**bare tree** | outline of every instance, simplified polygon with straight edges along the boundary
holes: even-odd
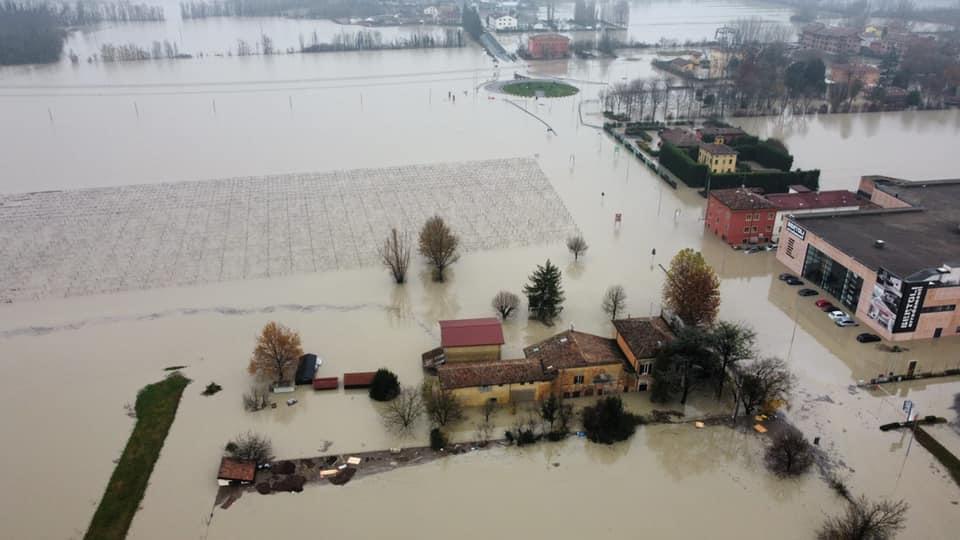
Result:
[[[802,474],[808,469],[813,462],[813,451],[812,447],[799,430],[792,428],[787,428],[784,432],[775,437],[772,444],[767,449],[765,458],[768,466],[773,472],[780,476],[794,476]]]
[[[396,228],[393,228],[388,236],[385,240],[383,246],[378,249],[378,254],[384,266],[388,268],[397,284],[404,284],[410,260],[410,252],[409,239],[407,234],[398,232]]]
[[[626,294],[622,285],[613,285],[607,289],[602,302],[602,309],[612,320],[616,320],[619,313],[624,309],[626,302]]]
[[[237,436],[226,445],[225,450],[228,455],[233,458],[253,461],[258,464],[270,461],[273,457],[271,440],[264,436],[248,431]]]
[[[423,383],[421,389],[423,399],[426,411],[433,424],[439,427],[443,427],[457,422],[463,418],[463,404],[452,391],[444,389],[434,380],[426,379]]]
[[[906,516],[909,506],[906,502],[901,500],[896,502],[885,500],[878,502],[872,502],[862,496],[851,502],[844,515],[828,518],[821,527],[817,534],[818,540],[884,540],[894,538],[905,526]]]
[[[513,312],[516,311],[519,306],[519,297],[511,292],[505,291],[501,291],[496,294],[491,303],[492,307],[496,310],[503,320],[508,319]]]
[[[589,247],[588,245],[582,236],[578,234],[567,239],[566,244],[570,252],[575,256],[576,261]]]
[[[459,259],[458,247],[459,243],[459,237],[451,231],[441,216],[433,216],[426,221],[419,235],[419,251],[431,264],[434,268],[434,280],[442,282],[444,278],[443,273],[445,269]]]
[[[388,428],[404,434],[415,424],[417,420],[424,412],[424,404],[420,390],[414,387],[404,387],[396,398],[386,403],[385,407],[381,411],[381,416],[384,423]]]
[[[736,401],[734,413],[735,417],[741,404],[746,415],[750,415],[762,405],[778,400],[784,400],[792,389],[795,382],[795,378],[783,360],[775,357],[771,357],[755,361],[745,366],[733,365],[731,370],[735,373],[732,377]]]
[[[270,322],[263,329],[259,337],[253,354],[249,363],[248,370],[250,374],[273,379],[278,384],[290,380],[299,360],[303,354],[299,333],[275,322]]]
[[[264,409],[268,404],[268,390],[259,384],[253,384],[248,392],[243,394],[242,398],[245,411],[246,410],[252,412]]]

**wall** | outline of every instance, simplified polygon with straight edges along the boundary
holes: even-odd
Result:
[[[443,349],[448,362],[496,361],[501,359],[500,353],[501,345],[489,345],[487,346],[457,347],[450,347]]]
[[[859,206],[824,208],[778,211],[775,218],[773,233],[773,239],[778,242],[783,227],[788,215],[805,215],[821,213],[833,213],[859,210]]]
[[[599,388],[603,388],[605,392],[624,392],[624,373],[622,364],[605,364],[603,365],[565,369],[561,370],[554,384],[554,391],[561,394],[566,393],[581,392],[581,396],[585,395],[584,392],[594,392]],[[613,378],[612,382],[604,385],[596,385],[592,383],[593,378],[602,373],[607,373]],[[584,384],[574,384],[574,376],[583,375]]]
[[[637,359],[620,334],[615,331],[615,338],[621,350],[625,355],[636,373],[630,374],[624,371],[623,376],[623,387],[629,387],[631,392],[637,390],[639,384],[646,384],[646,388],[649,389],[652,383],[652,377],[648,374],[639,375],[640,368],[639,365],[653,362],[652,358]]]
[[[481,392],[479,387],[470,387],[457,389],[453,390],[453,394],[467,407],[479,407],[484,405],[490,398],[496,398],[497,402],[501,404],[509,403],[509,385],[492,386],[488,392]]]

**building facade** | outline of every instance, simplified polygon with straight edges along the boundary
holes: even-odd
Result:
[[[504,16],[497,17],[494,21],[494,27],[497,31],[510,30],[516,30],[518,27],[518,22],[516,18],[509,15],[502,15]]]
[[[454,363],[458,362],[497,361],[501,359],[501,347],[504,342],[501,323],[498,318],[479,318],[475,319],[448,320],[439,321],[441,332],[441,344],[446,362]]]
[[[565,36],[558,34],[538,34],[531,36],[528,40],[527,49],[529,57],[533,59],[544,59],[565,58],[569,56],[570,39]]]
[[[761,244],[771,241],[777,212],[776,206],[752,188],[736,188],[733,189],[712,190],[708,198],[707,209],[704,227],[731,246],[740,246],[750,244]]]
[[[703,164],[708,166],[712,174],[721,174],[736,172],[737,152],[728,146],[716,143],[704,143],[699,146],[698,163]]]
[[[861,178],[858,194],[870,200],[875,208],[853,212],[788,217],[776,257],[789,269],[836,298],[872,331],[890,341],[902,341],[960,335],[960,253],[958,208],[960,204],[960,180],[913,182],[878,176]]]
[[[803,28],[799,41],[801,48],[817,50],[831,54],[844,55],[854,55],[860,52],[861,39],[857,30],[849,27],[833,27],[824,25],[820,23],[814,23]]]

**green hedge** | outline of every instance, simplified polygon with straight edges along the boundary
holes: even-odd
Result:
[[[944,446],[937,441],[922,428],[917,426],[914,433],[916,440],[934,456],[947,470],[956,483],[960,486],[960,460]]]
[[[786,171],[719,174],[711,176],[710,185],[710,190],[742,187],[758,187],[763,189],[765,193],[785,193],[789,191],[789,186],[798,184],[805,186],[814,191],[819,190],[819,181],[820,171],[815,169],[803,171],[798,170],[790,172]]]
[[[664,141],[661,147],[659,158],[660,164],[676,176],[687,185],[691,187],[704,187],[709,169],[706,165],[700,164],[693,160],[687,153],[673,145]]]
[[[733,142],[731,145],[738,153],[738,161],[754,161],[767,168],[773,168],[782,171],[789,171],[793,164],[793,156],[783,151],[768,140],[760,142],[756,137],[749,136],[741,138]]]

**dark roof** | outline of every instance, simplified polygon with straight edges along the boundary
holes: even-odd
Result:
[[[824,215],[797,216],[793,218],[802,227],[811,231],[836,248],[857,260],[872,270],[882,267],[903,279],[908,280],[915,274],[927,275],[929,269],[943,265],[960,266],[960,211],[960,179],[913,182],[883,177],[866,177],[874,180],[875,187],[914,206],[905,208],[875,209]],[[875,247],[876,240],[883,240],[884,248]]]
[[[698,145],[699,141],[694,133],[684,128],[667,128],[662,130],[659,135],[661,140],[678,147],[693,147]]]
[[[635,358],[640,359],[653,358],[660,347],[674,339],[674,334],[664,320],[658,316],[650,318],[631,318],[614,320],[613,324],[617,332],[621,336]]]
[[[450,389],[541,381],[549,380],[550,376],[545,373],[539,359],[511,359],[507,360],[470,362],[442,365],[437,370],[441,388]]]
[[[752,188],[744,188],[739,188],[714,190],[710,191],[710,197],[716,199],[725,206],[733,210],[773,209],[776,206],[768,200],[762,195],[758,193]]]
[[[218,479],[233,481],[248,482],[253,482],[256,471],[256,463],[251,460],[244,460],[228,457],[222,457],[218,475]]]
[[[295,384],[311,384],[315,376],[317,367],[316,365],[317,355],[313,354],[306,354],[300,357],[299,364],[296,372],[295,379]]]
[[[343,378],[343,384],[345,389],[356,388],[365,388],[370,386],[376,372],[372,371],[368,372],[360,372],[344,373]]]
[[[545,371],[549,373],[553,370],[616,363],[625,363],[626,359],[615,340],[581,332],[570,330],[558,334],[524,349],[524,353],[528,358],[539,359],[542,363]]]
[[[744,136],[748,134],[740,128],[735,127],[705,126],[697,129],[697,132],[702,135],[725,136]]]
[[[737,151],[730,147],[724,144],[708,143],[704,143],[700,145],[701,150],[702,149],[713,155],[733,155],[737,154]]]
[[[570,38],[566,36],[560,34],[552,33],[546,33],[544,34],[537,34],[529,37],[527,42],[550,41],[557,41],[561,40],[565,42],[569,42]]]
[[[455,347],[497,345],[504,343],[502,327],[498,318],[478,318],[476,319],[447,320],[439,321],[441,329],[441,347]]]
[[[794,210],[826,208],[858,207],[868,203],[854,192],[847,190],[832,190],[828,191],[779,194],[769,194],[764,197],[771,202],[780,210]]]

